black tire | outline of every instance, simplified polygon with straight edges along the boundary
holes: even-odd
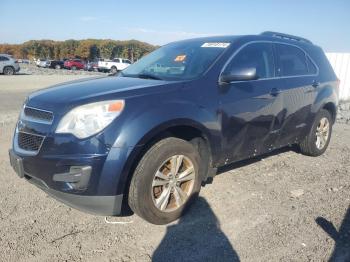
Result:
[[[5,75],[14,75],[15,73],[15,72],[14,68],[10,66],[6,66],[5,68],[4,66],[3,73]]]
[[[200,156],[194,146],[188,142],[177,138],[169,137],[171,138],[166,138],[153,145],[144,155],[138,164],[134,172],[130,185],[128,199],[129,206],[135,213],[147,221],[154,224],[167,224],[179,218],[194,199],[198,196],[201,186],[199,171]],[[195,173],[192,190],[188,195],[187,201],[172,211],[164,212],[157,208],[153,199],[152,183],[157,171],[164,162],[173,156],[182,154],[192,162]]]
[[[118,71],[117,68],[118,67],[112,66],[110,70],[110,73],[114,74],[115,73]]]
[[[76,66],[72,66],[71,69],[72,70],[77,70],[77,67]]]
[[[329,144],[331,138],[333,121],[332,117],[329,111],[325,110],[326,109],[321,109],[316,116],[313,124],[311,129],[309,133],[299,145],[299,147],[303,155],[304,154],[310,156],[319,156],[323,154],[326,150]],[[324,145],[321,149],[316,146],[316,138],[317,140],[316,134],[317,128],[322,118],[327,118],[329,125],[329,130],[328,137]]]

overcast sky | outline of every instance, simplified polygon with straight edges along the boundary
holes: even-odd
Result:
[[[209,35],[219,35],[256,34],[266,30],[270,30],[299,35],[308,38],[328,51],[341,52],[350,52],[350,0],[296,0],[292,1],[274,0],[211,0],[167,0],[139,0],[115,1],[103,0],[83,1],[65,0],[55,1],[33,0],[17,0],[15,1],[0,1],[0,43],[19,43],[34,39],[49,39],[58,40],[95,38],[114,39],[118,40],[135,39],[155,44],[161,45],[171,41]]]

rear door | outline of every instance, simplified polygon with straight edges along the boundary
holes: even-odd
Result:
[[[278,142],[279,146],[282,146],[296,142],[304,136],[307,129],[312,105],[315,99],[317,84],[317,78],[318,70],[317,68],[309,56],[300,48],[293,45],[282,43],[275,43],[275,63],[277,67],[277,77],[280,77],[283,82],[280,86],[283,97],[283,102],[285,115],[283,115],[283,121],[280,130],[280,136]]]
[[[238,81],[223,85],[219,87],[219,97],[223,147],[223,158],[224,162],[230,162],[254,156],[265,152],[273,148],[277,137],[275,130],[280,126],[279,117],[283,108],[283,102],[279,93],[274,91],[280,89],[280,79],[274,78],[275,74],[272,43],[266,42],[258,42],[256,43],[250,43],[241,49],[232,59],[224,70],[224,73],[242,67],[253,67],[257,69],[258,80]]]

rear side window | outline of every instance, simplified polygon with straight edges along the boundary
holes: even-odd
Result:
[[[0,61],[8,61],[9,59],[7,57],[1,56],[0,57]]]
[[[255,67],[258,75],[259,79],[270,78],[274,77],[274,72],[273,53],[272,44],[268,43],[254,43],[248,45],[241,50],[238,54],[237,53],[224,71],[229,72],[234,69]]]
[[[309,74],[317,74],[317,69],[315,65],[311,60],[309,56],[307,56],[307,62]]]
[[[120,59],[114,59],[114,62],[119,63],[120,63]]]
[[[277,44],[276,46],[277,50],[277,60],[279,75],[282,76],[294,76],[305,75],[309,74],[308,69],[305,53],[300,49],[296,47],[288,45],[281,44]]]

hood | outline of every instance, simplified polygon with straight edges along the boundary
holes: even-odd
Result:
[[[147,79],[120,77],[99,77],[95,78],[90,78],[79,80],[69,82],[52,86],[48,88],[37,91],[31,94],[28,98],[27,106],[35,107],[52,111],[56,111],[58,107],[61,109],[87,103],[111,99],[125,98],[145,92],[145,88],[161,86],[171,83],[167,81],[163,81]]]

